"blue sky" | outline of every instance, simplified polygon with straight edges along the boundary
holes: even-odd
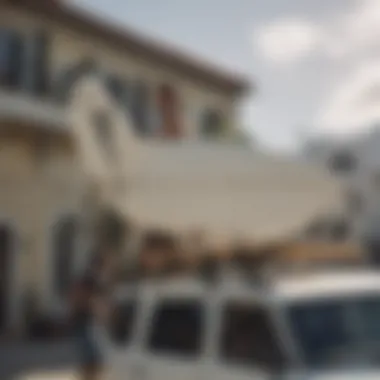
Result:
[[[294,150],[306,136],[324,133],[340,136],[369,127],[380,119],[380,37],[380,0],[147,0],[71,0],[102,15],[115,22],[128,25],[146,34],[179,46],[226,67],[247,74],[257,86],[257,92],[245,101],[241,113],[241,121],[263,145],[276,150]]]

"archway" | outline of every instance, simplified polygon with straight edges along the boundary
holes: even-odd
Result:
[[[58,74],[58,78],[54,86],[53,92],[56,99],[60,102],[67,102],[72,93],[72,90],[75,86],[78,81],[83,78],[87,75],[94,73],[98,73],[98,68],[97,68],[95,60],[90,57],[87,57],[66,67]]]
[[[4,225],[0,225],[0,331],[3,331],[6,327],[9,313],[10,299],[10,287],[12,272],[11,274],[12,268],[11,262],[13,253],[12,250],[12,234],[11,230],[8,226]]]

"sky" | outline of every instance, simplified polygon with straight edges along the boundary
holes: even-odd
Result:
[[[84,6],[118,24],[125,24],[139,31],[223,66],[227,69],[245,74],[255,86],[255,90],[242,104],[240,116],[241,125],[249,130],[256,140],[270,149],[285,151],[295,151],[307,139],[322,134],[345,136],[371,127],[380,120],[380,0],[145,0],[71,0],[80,6]]]

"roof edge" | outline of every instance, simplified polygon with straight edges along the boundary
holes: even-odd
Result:
[[[251,91],[253,87],[247,77],[238,74],[228,72],[218,67],[211,63],[184,52],[177,48],[171,47],[150,37],[146,37],[132,30],[125,27],[116,27],[108,23],[103,19],[83,10],[82,9],[64,4],[58,0],[37,0],[32,2],[27,0],[0,0],[4,4],[20,7],[28,11],[46,16],[51,20],[67,25],[81,33],[91,34],[122,47],[133,53],[157,62],[163,66],[168,67],[189,77],[196,79],[209,85],[241,97]]]

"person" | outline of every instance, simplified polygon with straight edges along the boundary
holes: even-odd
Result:
[[[96,380],[100,379],[104,371],[104,360],[102,350],[96,336],[95,329],[95,325],[100,321],[105,323],[107,318],[106,309],[107,311],[105,292],[104,286],[101,281],[105,264],[104,258],[98,255],[93,260],[88,271],[74,283],[70,297],[72,326],[76,344],[78,350],[80,370],[81,374],[80,378],[83,380]]]

